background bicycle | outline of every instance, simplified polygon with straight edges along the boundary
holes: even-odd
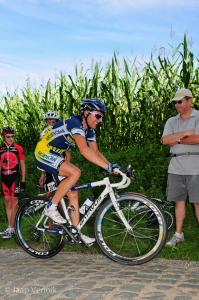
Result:
[[[167,225],[167,229],[170,230],[174,227],[175,223],[175,220],[174,207],[173,203],[166,200],[162,200],[158,198],[151,197],[151,200],[156,203],[158,204],[165,216],[166,221]],[[153,217],[152,216],[151,221],[153,221]]]
[[[67,221],[67,225],[59,225],[54,223],[42,213],[49,199],[42,197],[33,197],[26,201],[19,209],[16,219],[16,231],[19,242],[25,251],[31,255],[40,258],[48,258],[57,254],[64,246],[64,244],[70,243],[77,244],[82,243],[79,232],[88,221],[93,214],[97,211],[95,219],[94,230],[97,243],[104,254],[113,260],[123,264],[127,264],[132,265],[145,263],[155,257],[161,250],[165,243],[167,235],[167,227],[164,215],[158,205],[144,195],[130,192],[126,193],[121,193],[117,190],[125,188],[130,184],[131,167],[124,171],[116,170],[121,177],[121,181],[116,183],[110,183],[110,178],[107,176],[99,181],[86,184],[73,188],[77,190],[98,187],[103,187],[103,191],[93,202],[89,209],[82,217],[79,224],[76,227],[71,224],[70,215],[70,211],[71,207],[67,207],[64,199],[61,200],[60,211]],[[150,218],[152,213],[155,222],[151,223]],[[139,208],[144,206],[144,210]]]

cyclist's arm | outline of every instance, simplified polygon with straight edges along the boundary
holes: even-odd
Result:
[[[104,158],[99,155],[97,155],[95,151],[94,151],[92,147],[89,147],[86,140],[83,136],[79,135],[76,135],[73,137],[77,146],[78,147],[81,154],[83,156],[88,160],[93,163],[103,168],[107,168],[108,162]]]
[[[98,146],[96,142],[92,141],[93,142],[88,142],[89,147],[92,149],[93,149],[93,151],[105,161],[106,161],[107,164],[109,164],[109,162],[99,150]]]
[[[25,160],[20,160],[21,175],[21,181],[24,182],[25,182],[25,175],[26,171],[25,164]]]

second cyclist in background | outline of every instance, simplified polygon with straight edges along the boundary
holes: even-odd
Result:
[[[40,135],[40,139],[43,137],[46,132],[54,126],[59,119],[59,116],[57,111],[49,111],[44,114],[44,118],[47,124],[47,127],[42,131]],[[51,174],[46,172],[42,170],[41,169],[41,174],[39,180],[39,185],[45,189],[45,192],[48,192],[48,184],[51,184],[49,183],[53,182],[53,178]]]

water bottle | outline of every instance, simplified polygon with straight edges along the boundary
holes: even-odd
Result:
[[[80,213],[84,215],[89,209],[93,202],[94,198],[93,196],[89,196],[80,208],[80,210],[79,208]]]

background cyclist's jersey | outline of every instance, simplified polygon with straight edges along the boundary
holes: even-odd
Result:
[[[38,143],[35,152],[37,153],[41,151],[44,153],[47,153],[53,151],[53,152],[57,152],[61,154],[68,150],[75,147],[76,145],[74,140],[74,136],[79,135],[80,135],[84,136],[87,141],[96,141],[96,137],[95,130],[93,129],[86,130],[83,128],[82,119],[80,116],[71,116],[68,120],[64,121],[59,120],[53,127],[54,128],[48,128],[48,129],[44,134],[41,139]]]
[[[0,157],[1,171],[1,175],[4,176],[16,174],[17,176],[19,173],[19,161],[25,159],[23,148],[19,145],[17,144],[13,144],[9,146],[8,146],[5,144],[4,144],[0,146]]]
[[[40,139],[43,137],[47,130],[51,129],[53,126],[49,125],[41,132],[40,137]]]

